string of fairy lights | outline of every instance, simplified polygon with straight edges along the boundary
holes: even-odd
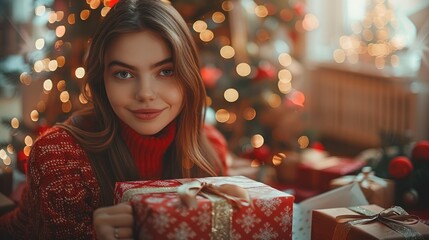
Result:
[[[63,11],[56,11],[44,5],[35,6],[34,13],[35,17],[43,19],[49,25],[54,26],[55,40],[53,44],[55,49],[60,49],[64,47],[70,47],[71,43],[62,39],[71,27],[75,24],[77,20],[86,21],[93,12],[93,10],[101,8],[99,12],[103,18],[108,13],[115,1],[85,0],[89,9],[83,9],[78,13],[66,13]],[[39,120],[40,116],[46,109],[46,104],[49,94],[56,88],[59,92],[59,98],[63,113],[70,113],[74,108],[72,103],[70,93],[67,89],[68,84],[66,80],[60,80],[55,83],[52,79],[47,78],[43,80],[43,91],[37,104],[35,109],[30,112],[30,119],[36,124]],[[35,61],[32,67],[33,72],[22,72],[19,79],[22,86],[30,86],[36,79],[35,75],[40,74],[52,74],[59,69],[63,68],[69,60],[66,55],[59,55],[54,58],[44,57]],[[286,68],[292,64],[293,59],[288,52],[278,54],[278,62],[283,68],[278,71],[278,88],[281,93],[286,94],[292,90],[292,73]],[[203,42],[208,43],[212,41],[216,38],[215,33],[208,27],[207,19],[201,19],[195,21],[192,25],[192,29],[199,34],[199,39]],[[211,21],[217,24],[221,24],[225,22],[229,14],[237,5],[232,1],[224,1],[220,4],[223,11],[216,11],[211,16]],[[318,27],[318,23],[317,18],[311,14],[306,14],[302,20],[297,21],[296,28],[305,31],[310,31]],[[234,123],[237,117],[235,112],[223,108],[217,110],[215,114],[216,121],[225,124],[230,124]],[[248,14],[253,14],[259,18],[265,18],[271,14],[272,10],[268,5],[252,3],[251,8],[246,9]],[[231,44],[231,39],[223,39],[224,44],[219,50],[219,56],[225,59],[233,59],[237,52]],[[246,62],[238,62],[235,69],[238,76],[245,77],[250,75],[255,71],[255,67]],[[0,158],[5,166],[9,166],[12,162],[10,156],[16,153],[12,144],[10,144],[4,149],[0,149]],[[224,91],[224,99],[228,102],[236,102],[240,97],[240,93],[239,89],[229,88]],[[34,140],[32,135],[25,135],[23,139],[24,146],[22,150],[23,154],[28,157]],[[266,99],[270,106],[274,108],[281,106],[282,97],[272,92]],[[43,36],[34,40],[34,46],[36,50],[41,50],[47,47],[49,40]],[[260,134],[255,134],[252,138],[252,146],[255,148],[261,147],[264,143],[264,137]],[[250,121],[255,118],[257,113],[254,108],[250,107],[243,112],[245,119]],[[74,75],[77,80],[85,77],[85,69],[82,67],[77,67],[74,71]],[[21,124],[20,120],[16,116],[10,120],[10,125],[12,129],[19,129]],[[303,147],[308,146],[308,139],[304,136],[298,140]],[[79,103],[84,105],[88,101],[79,93]],[[290,13],[282,12],[284,20],[290,17]],[[279,164],[278,158],[276,155],[272,162]],[[211,99],[207,100],[210,106]]]

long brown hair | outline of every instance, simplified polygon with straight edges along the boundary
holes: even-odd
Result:
[[[187,25],[178,12],[169,4],[161,0],[120,0],[110,11],[100,25],[92,40],[86,63],[86,87],[84,93],[91,103],[91,108],[74,114],[70,119],[60,126],[66,129],[86,148],[97,174],[97,168],[105,169],[97,176],[102,188],[111,188],[115,181],[135,180],[139,178],[131,154],[118,133],[119,123],[110,105],[105,89],[103,76],[105,51],[113,40],[121,34],[140,31],[150,29],[156,32],[165,39],[172,51],[175,71],[181,81],[181,85],[184,95],[182,111],[177,118],[177,131],[172,150],[172,161],[163,169],[164,177],[171,178],[198,176],[211,176],[222,173],[222,168],[216,153],[202,131],[202,126],[204,119],[206,92],[199,71],[198,55],[194,41]],[[87,122],[93,120],[93,125]],[[84,127],[90,125],[90,129]]]

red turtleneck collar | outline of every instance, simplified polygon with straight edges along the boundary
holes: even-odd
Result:
[[[176,133],[176,121],[173,121],[157,134],[153,135],[142,135],[138,133],[122,121],[120,123],[121,135],[129,149],[131,154],[134,159],[142,179],[160,179],[162,175],[163,162],[164,156],[168,148],[172,143]]]

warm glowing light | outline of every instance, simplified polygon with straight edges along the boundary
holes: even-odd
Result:
[[[251,72],[251,68],[249,64],[245,63],[239,63],[236,68],[236,70],[237,74],[243,77],[248,76]]]
[[[31,136],[27,135],[24,139],[24,142],[26,146],[32,146],[33,144],[33,140]]]
[[[234,102],[238,100],[239,96],[239,94],[237,90],[232,88],[228,88],[230,89],[225,90],[224,95],[225,100],[229,102]]]
[[[199,36],[200,36],[200,39],[205,42],[207,42],[211,41],[214,37],[214,33],[210,30],[206,29],[207,30],[202,31]]]
[[[253,108],[251,107],[246,108],[243,112],[243,115],[244,119],[249,120],[247,121],[253,120],[256,116],[256,110]]]
[[[56,21],[58,21],[58,22],[62,20],[64,17],[64,12],[62,11],[57,11],[56,14],[57,18],[56,16]]]
[[[346,57],[345,51],[341,49],[336,49],[333,54],[334,61],[338,63],[343,63],[345,61]]]
[[[226,17],[225,16],[222,12],[214,12],[212,16],[212,18],[213,22],[217,23],[221,23],[225,21]]]
[[[283,69],[278,72],[278,77],[280,81],[285,82],[290,82],[292,79],[292,74],[289,70],[285,69]]]
[[[277,166],[281,164],[282,162],[286,157],[287,156],[283,153],[278,153],[274,155],[272,159],[272,161],[273,165]]]
[[[48,22],[52,24],[56,22],[57,18],[57,16],[55,12],[54,11],[50,11],[48,17]]]
[[[225,123],[230,124],[231,124],[235,123],[237,119],[237,115],[233,112],[230,112],[229,118],[227,122]]]
[[[20,74],[20,82],[25,85],[30,85],[32,81],[32,79],[30,75],[26,72],[24,72]]]
[[[75,71],[75,76],[80,79],[84,77],[85,75],[85,69],[82,67],[78,67]]]
[[[107,6],[106,6],[102,8],[101,13],[100,11],[101,16],[105,17],[110,10],[111,8]]]
[[[283,81],[279,80],[278,83],[278,88],[281,93],[285,94],[289,93],[292,89],[292,85],[290,81],[288,82]]]
[[[88,102],[88,101],[85,96],[81,93],[78,98],[80,103],[83,104],[87,104]]]
[[[278,58],[279,63],[283,66],[285,67],[289,66],[292,62],[292,57],[287,53],[281,53]]]
[[[383,69],[385,66],[385,59],[382,57],[376,57],[375,60],[375,65],[377,69]]]
[[[397,67],[399,66],[400,62],[400,57],[397,55],[393,54],[391,57],[390,61],[391,61],[392,66]]]
[[[57,27],[55,33],[56,31],[56,36],[60,38],[64,36],[66,31],[66,30],[65,26],[61,25]]]
[[[37,60],[34,64],[33,69],[34,67],[35,72],[39,72],[43,71],[44,67],[44,65],[42,61],[41,60]]]
[[[31,147],[29,146],[25,146],[23,150],[24,154],[27,156],[29,156],[31,149]]]
[[[11,163],[11,158],[8,156],[6,156],[4,160],[3,158],[3,161],[4,165],[9,166]]]
[[[57,56],[57,60],[56,58],[58,65],[58,67],[63,67],[65,63],[65,57],[63,56],[59,56],[58,58]]]
[[[73,13],[69,14],[69,15],[67,19],[68,23],[71,25],[75,24],[76,18],[75,20],[75,15],[76,14]]]
[[[90,11],[86,9],[84,10],[82,10],[80,14],[80,15],[81,20],[85,20],[84,21],[88,19],[90,15]]]
[[[70,96],[68,91],[64,91],[60,93],[60,101],[64,103],[68,102],[70,100]]]
[[[260,167],[260,165],[261,165],[259,161],[255,159],[253,159],[251,163],[251,167],[257,168],[255,167]]]
[[[65,113],[67,113],[71,111],[72,109],[72,105],[70,101],[66,101],[68,102],[63,102],[61,108],[62,106],[62,111]]]
[[[35,45],[36,49],[40,50],[44,47],[45,43],[45,40],[42,38],[40,38],[35,41]]]
[[[39,114],[37,110],[32,110],[34,111],[31,111],[30,115],[30,119],[34,122],[38,121],[39,117]]]
[[[304,17],[302,24],[303,29],[306,31],[312,31],[318,28],[319,26],[319,22],[316,16],[312,14],[306,14]]]
[[[57,84],[57,90],[60,92],[64,91],[66,88],[66,81],[64,80],[60,80]]]
[[[228,45],[227,46],[223,46],[220,50],[220,54],[223,58],[228,59],[232,58],[233,56],[234,58],[235,52],[234,48]]]
[[[270,94],[267,100],[267,101],[270,106],[270,107],[275,108],[279,107],[281,105],[282,101],[281,97],[279,95],[275,94]]]
[[[193,27],[194,31],[201,33],[203,31],[207,29],[207,27],[208,27],[206,22],[202,20],[198,20],[194,22]]]
[[[222,9],[225,11],[229,11],[233,10],[233,6],[234,7],[232,2],[230,1],[224,1],[222,4]]]
[[[308,147],[309,145],[309,138],[306,136],[300,136],[297,141],[298,141],[298,143],[301,149],[304,149]]]
[[[46,79],[43,84],[43,87],[45,91],[51,91],[53,86],[53,83],[51,79]]]
[[[90,8],[93,9],[97,9],[100,5],[100,0],[91,0],[89,4]]]
[[[15,117],[11,119],[11,127],[15,129],[19,128],[20,123],[18,119]]]
[[[225,109],[218,109],[220,110],[216,111],[215,117],[218,122],[223,123],[227,122],[230,116],[230,113]]]
[[[267,16],[268,16],[268,8],[267,10],[266,6],[262,5],[259,5],[255,7],[254,11],[256,16],[261,17],[259,18],[263,18]]]
[[[58,67],[58,62],[55,60],[51,60],[48,65],[48,69],[51,71],[55,71]]]
[[[4,159],[8,156],[5,150],[1,149],[0,150],[0,158],[3,159]]]
[[[42,5],[43,6],[37,6],[35,9],[35,14],[38,16],[43,16],[41,15],[45,14],[46,10],[46,7]]]
[[[251,137],[251,144],[254,148],[258,148],[262,146],[264,144],[264,140],[263,136],[259,134],[256,134]]]
[[[7,152],[11,154],[15,153],[14,152],[14,148],[12,144],[8,144],[7,147]]]

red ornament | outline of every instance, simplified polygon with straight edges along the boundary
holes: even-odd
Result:
[[[321,151],[325,151],[325,149],[324,145],[320,142],[316,142],[318,141],[314,142],[311,146],[311,148],[317,150]]]
[[[117,0],[110,0],[109,3],[109,7],[111,8],[119,1]]]
[[[253,154],[254,158],[255,158],[260,161],[263,162],[267,163],[270,162],[272,155],[270,148],[265,145],[262,146],[253,150]]]
[[[272,78],[273,80],[276,75],[277,71],[275,68],[275,67],[268,63],[263,63],[265,64],[261,64],[257,69],[255,77],[253,78],[255,82],[256,81],[271,80]]]
[[[399,156],[394,158],[393,158],[389,164],[388,170],[391,176],[397,179],[402,179],[408,176],[413,170],[413,166],[411,162],[408,157],[403,156]]]
[[[24,152],[23,150],[22,150],[18,152],[17,157],[17,167],[21,172],[25,174],[27,173],[28,157]]]
[[[210,88],[214,87],[219,79],[222,75],[223,74],[222,70],[212,66],[206,66],[202,68],[201,67],[200,73],[204,83],[206,87]]]
[[[412,150],[412,158],[419,161],[429,161],[429,141],[425,140],[423,140],[416,143]]]

